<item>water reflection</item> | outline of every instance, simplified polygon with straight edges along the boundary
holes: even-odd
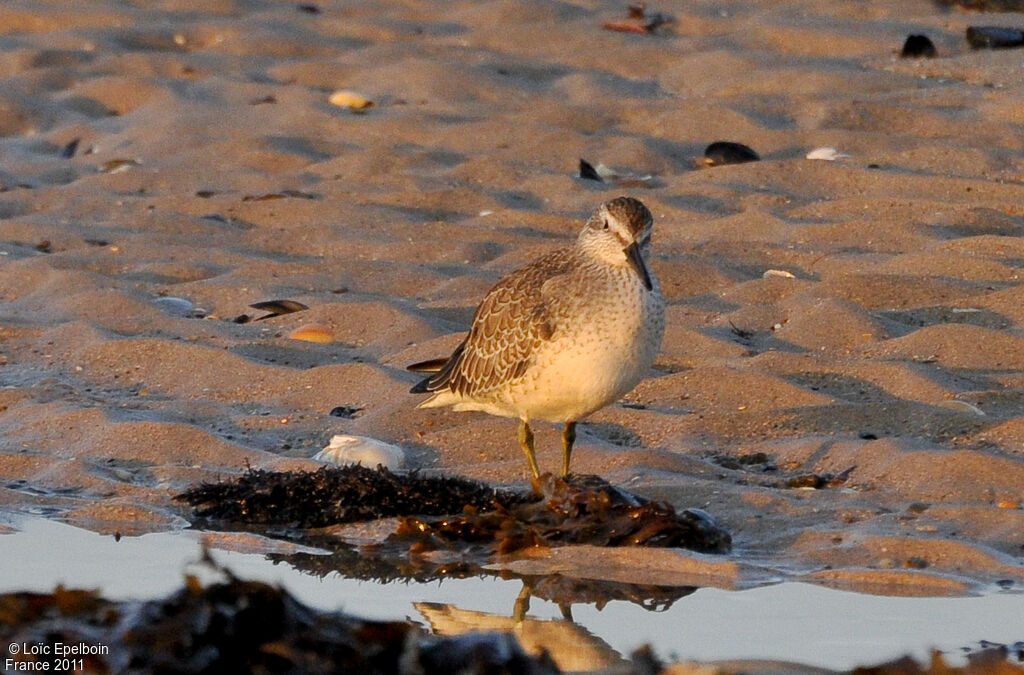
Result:
[[[623,657],[604,640],[568,618],[556,619],[531,618],[518,613],[520,605],[519,601],[512,617],[459,608],[452,604],[417,602],[412,606],[424,617],[433,633],[440,636],[451,637],[479,631],[500,631],[514,634],[527,654],[536,655],[546,652],[562,671],[588,671],[601,669],[624,661]],[[527,588],[524,584],[524,594],[528,599]]]
[[[600,611],[613,601],[627,602],[652,612],[665,612],[678,600],[697,591],[695,587],[624,583],[605,580],[576,578],[562,574],[540,575],[517,575],[507,571],[493,572],[465,560],[451,560],[441,563],[406,555],[381,546],[361,548],[338,543],[335,539],[306,539],[305,543],[329,549],[329,554],[298,553],[289,555],[271,554],[268,558],[319,578],[340,577],[378,583],[410,582],[425,583],[444,580],[474,578],[521,582],[521,589],[506,613],[480,611],[464,608],[452,603],[413,601],[412,606],[424,619],[433,633],[442,636],[454,636],[472,632],[494,630],[514,633],[528,654],[537,655],[546,651],[562,671],[599,669],[624,661],[623,655],[598,636],[573,620],[573,606],[585,605]],[[558,608],[561,618],[537,618],[529,615],[533,599],[551,603]],[[388,550],[394,555],[381,555]]]
[[[882,662],[908,653],[925,660],[934,647],[962,663],[962,650],[983,640],[1013,644],[1020,639],[1020,619],[1024,598],[1020,593],[1001,591],[978,597],[915,598],[874,596],[791,582],[736,591],[713,588],[672,587],[593,582],[558,574],[543,576],[510,575],[459,564],[422,566],[421,562],[360,556],[352,547],[339,547],[323,555],[270,553],[274,542],[247,535],[234,550],[215,549],[211,556],[239,578],[265,581],[280,586],[306,605],[325,610],[341,610],[375,620],[399,620],[412,616],[438,631],[500,623],[519,635],[550,633],[559,637],[567,664],[577,647],[589,660],[618,659],[648,642],[661,657],[705,662],[738,659],[781,660],[837,669]],[[200,534],[193,532],[169,532],[116,539],[46,519],[9,519],[14,533],[0,535],[0,592],[23,591],[51,592],[58,583],[70,588],[93,588],[112,599],[160,599],[181,588],[185,572],[199,576],[207,583],[215,580],[198,568]]]

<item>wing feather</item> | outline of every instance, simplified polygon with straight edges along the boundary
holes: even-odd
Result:
[[[563,249],[545,256],[504,278],[488,292],[476,311],[468,336],[440,371],[417,386],[423,391],[437,392],[446,389],[463,396],[479,396],[523,376],[531,364],[540,342],[550,339],[555,329],[555,320],[544,301],[543,288],[546,281],[566,273],[571,263],[570,251]]]

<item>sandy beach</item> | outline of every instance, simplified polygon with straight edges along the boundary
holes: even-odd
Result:
[[[766,575],[887,594],[958,594],[1024,586],[1024,92],[1020,50],[971,50],[963,35],[969,25],[1024,27],[1024,14],[955,11],[926,0],[651,2],[645,12],[670,19],[649,33],[608,29],[641,24],[623,2],[522,0],[293,3],[275,0],[6,1],[0,26],[0,511],[50,517],[98,532],[133,534],[186,527],[189,511],[171,498],[193,485],[257,469],[317,468],[310,458],[336,433],[367,436],[404,447],[412,468],[524,485],[527,473],[511,419],[415,408],[409,363],[450,354],[486,290],[515,267],[572,241],[587,215],[604,200],[624,194],[643,200],[655,216],[653,266],[668,301],[666,337],[653,371],[631,394],[580,423],[573,467],[651,497],[708,511],[732,532],[735,551],[700,573],[727,587]],[[596,576],[677,574],[660,554],[616,551]],[[704,147],[719,139],[749,145],[762,161],[700,168]],[[546,559],[510,561],[510,568],[593,564],[601,556],[569,548]],[[537,424],[538,462],[549,471],[560,463],[557,427]],[[899,58],[909,34],[927,34],[937,49],[936,58]],[[285,298],[309,309],[261,320],[252,303]],[[358,111],[329,102],[334,91],[354,91],[373,104]],[[618,174],[604,182],[579,178],[580,158]],[[842,153],[835,161],[805,159],[822,146]],[[312,325],[321,343],[288,337]]]

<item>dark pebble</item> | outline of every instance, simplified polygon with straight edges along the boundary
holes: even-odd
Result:
[[[975,49],[989,49],[1012,48],[1024,46],[1024,31],[1018,29],[993,26],[969,26],[966,31],[966,38],[971,47]]]
[[[925,35],[919,34],[912,34],[907,37],[901,51],[900,56],[904,58],[918,58],[922,57],[931,58],[935,57],[937,53],[934,45],[930,39]]]
[[[340,417],[346,419],[352,419],[363,409],[361,408],[349,406],[337,406],[330,411],[330,416]]]
[[[322,12],[319,6],[314,4],[307,3],[297,5],[297,10],[304,13],[313,14],[318,14]]]
[[[863,431],[859,433],[859,439],[870,440],[877,440],[878,438],[877,434],[869,431]]]
[[[725,141],[716,141],[705,148],[703,160],[704,164],[711,166],[759,161],[760,157],[753,149],[743,144]]]

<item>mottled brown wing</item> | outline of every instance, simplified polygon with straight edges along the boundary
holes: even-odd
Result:
[[[567,250],[560,250],[539,259],[505,278],[489,291],[475,314],[469,334],[447,365],[429,382],[428,390],[435,391],[445,388],[462,395],[478,395],[494,389],[523,375],[529,366],[540,343],[550,338],[555,328],[544,302],[542,290],[545,282],[566,272],[570,257]]]

